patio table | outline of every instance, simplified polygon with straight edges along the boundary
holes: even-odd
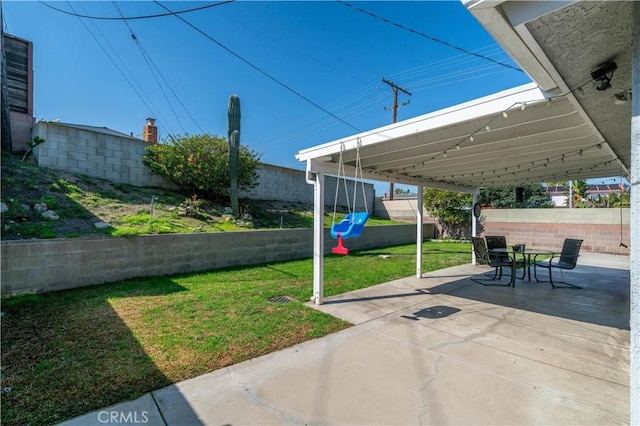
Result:
[[[496,248],[488,251],[495,254],[508,254],[511,260],[511,271],[510,286],[514,287],[516,279],[516,266],[517,264],[516,259],[517,255],[522,255],[525,263],[524,266],[524,274],[522,279],[526,278],[531,282],[531,273],[530,269],[531,265],[531,256],[536,255],[545,254],[552,255],[555,251],[536,249],[529,249],[525,247],[525,249],[517,250],[513,248]]]

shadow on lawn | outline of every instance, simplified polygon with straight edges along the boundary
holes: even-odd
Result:
[[[118,285],[98,286],[81,291],[68,291],[3,300],[2,335],[2,403],[1,424],[6,425],[29,424],[51,424],[110,406],[123,401],[135,399],[148,392],[170,385],[172,381],[159,370],[140,344],[138,339],[120,316],[128,309],[134,310],[136,305],[123,303],[117,312],[108,300],[159,296],[187,290],[167,277],[159,286],[136,281]],[[185,413],[185,421],[190,424],[201,424],[185,400],[176,402]],[[141,419],[152,418],[153,413],[123,411],[119,418]],[[90,414],[84,420],[93,424],[105,423],[106,414],[98,412]]]
[[[373,251],[354,251],[349,253],[349,256],[354,257],[375,257],[384,256],[407,257],[415,257],[416,255],[415,251],[404,253],[390,252],[382,250]],[[465,254],[471,254],[471,248],[469,245],[468,249],[452,250],[443,250],[434,248],[430,249],[423,250],[422,255],[442,255]]]

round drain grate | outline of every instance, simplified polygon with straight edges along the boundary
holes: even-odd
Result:
[[[293,300],[288,297],[284,296],[280,296],[276,297],[273,297],[268,299],[268,302],[273,303],[282,303],[280,304],[288,303],[292,301]]]

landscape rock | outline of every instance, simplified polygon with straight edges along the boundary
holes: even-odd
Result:
[[[29,205],[25,204],[20,204],[20,208],[25,211],[30,211],[31,209],[31,207]]]
[[[232,215],[228,214],[224,214],[222,217],[223,220],[227,222],[234,220],[234,217]]]
[[[59,220],[59,217],[54,211],[48,210],[41,212],[41,216],[46,219],[49,220],[55,221]]]
[[[0,213],[3,213],[7,211],[8,209],[8,207],[5,202],[0,202]]]
[[[110,227],[111,225],[105,222],[102,221],[94,223],[94,227],[97,229],[105,229]]]
[[[225,214],[231,214],[233,213],[233,209],[230,207],[225,207],[224,210]]]
[[[243,216],[243,220],[247,221],[251,221],[252,219],[252,215],[248,213],[245,213]]]
[[[47,207],[46,203],[35,203],[34,206],[34,210],[39,213],[40,213],[44,212],[48,210],[48,205]]]

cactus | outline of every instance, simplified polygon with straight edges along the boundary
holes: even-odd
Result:
[[[238,96],[234,94],[229,98],[228,111],[228,131],[229,153],[230,198],[233,214],[237,219],[240,213],[239,209],[238,190],[239,161],[240,143],[240,101]]]

